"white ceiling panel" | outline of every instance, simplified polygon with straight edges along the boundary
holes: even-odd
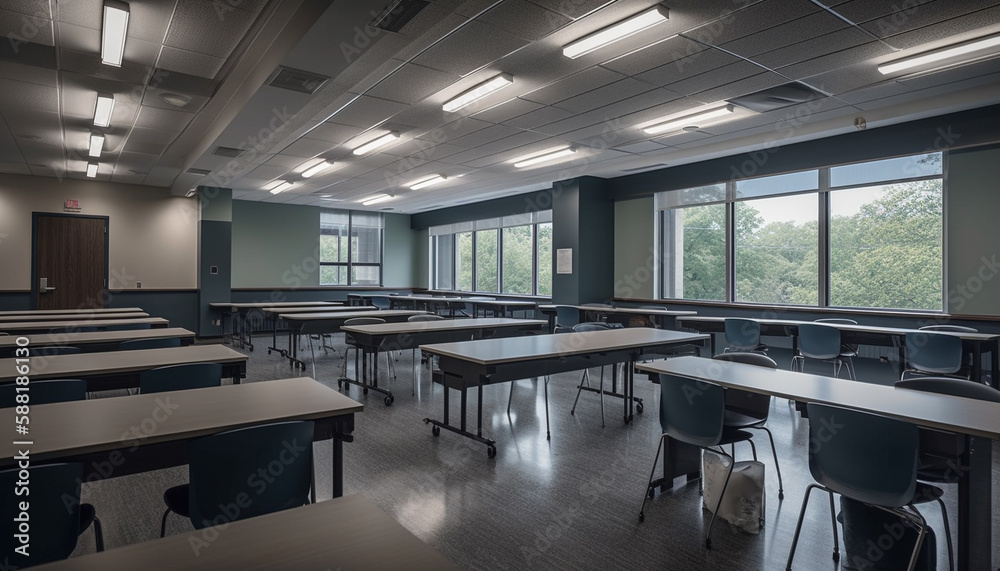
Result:
[[[744,7],[734,6],[736,10],[706,24],[685,32],[684,35],[703,44],[708,44],[718,46],[741,38],[772,29],[787,22],[818,12],[821,8],[810,2],[801,0],[767,0]]]
[[[282,154],[307,158],[315,156],[331,150],[336,146],[327,142],[304,138],[298,140],[282,150]]]
[[[184,129],[194,116],[193,114],[180,111],[143,106],[142,105],[134,126],[145,128],[178,133]]]
[[[653,85],[631,78],[626,78],[616,82],[555,103],[554,106],[576,113],[582,113],[608,106],[620,101],[656,89]]]
[[[210,79],[215,77],[225,62],[224,58],[216,57],[169,46],[163,46],[158,62],[158,67],[166,70]]]
[[[433,141],[439,143],[443,143],[447,142],[452,143],[457,139],[484,129],[491,126],[490,123],[470,117],[463,117],[454,121],[445,124],[440,127],[427,132],[416,138]]]
[[[772,69],[779,69],[792,64],[816,58],[824,55],[866,44],[871,41],[870,36],[854,28],[845,28],[840,30],[755,56],[754,61]]]
[[[525,0],[506,0],[498,6],[487,11],[480,19],[484,23],[528,41],[538,40],[571,22],[572,19],[555,11],[549,10]]]
[[[164,41],[164,45],[219,58],[228,57],[253,21],[256,13],[243,9],[240,3],[216,2],[205,2],[201,0],[177,0],[177,5]],[[227,33],[218,33],[223,29]]]
[[[50,9],[49,0],[5,0],[3,9],[38,18],[52,19],[52,14]]]
[[[665,86],[687,78],[693,77],[743,60],[717,49],[707,49],[652,69],[638,75],[637,78],[658,86]]]
[[[54,31],[51,19],[40,17],[44,12],[39,12],[37,16],[32,14],[26,14],[8,10],[5,5],[0,10],[0,29],[10,43],[10,48],[21,42],[28,42],[48,46],[54,46]]]
[[[588,91],[625,79],[625,75],[600,67],[593,67],[577,73],[521,96],[522,98],[539,103],[549,105],[571,98],[580,93]]]
[[[408,107],[405,104],[363,95],[329,119],[337,123],[366,129],[377,125]]]
[[[586,15],[606,5],[610,4],[614,0],[575,0],[571,1],[561,0],[531,0],[531,2],[538,5],[561,14],[572,19],[576,19]]]
[[[94,29],[76,25],[65,21],[60,21],[55,24],[59,40],[59,44],[61,48],[69,49],[81,52],[99,52],[101,48],[101,39],[100,32]]]
[[[399,62],[401,67],[369,90],[368,95],[405,104],[412,105],[460,80],[459,76],[416,64],[403,64]]]
[[[616,58],[601,64],[601,66],[626,75],[637,75],[644,72],[696,54],[710,48],[702,43],[683,36],[675,36]]]
[[[0,80],[15,80],[42,85],[54,88],[57,86],[58,74],[55,70],[5,61],[0,61]]]
[[[0,110],[24,108],[53,112],[57,112],[58,108],[57,90],[55,88],[41,85],[13,80],[8,80],[3,83],[5,88],[0,89]]]
[[[488,25],[475,21],[471,21],[415,58],[415,63],[460,76],[466,75],[528,44],[527,41]]]
[[[738,55],[749,58],[768,52],[813,39],[848,27],[848,23],[825,11],[820,11],[779,25],[769,29],[720,45],[723,48]]]
[[[521,129],[531,129],[538,126],[547,124],[567,118],[573,115],[572,112],[552,106],[545,106],[536,110],[503,122],[504,124]]]
[[[494,123],[503,123],[513,118],[518,117],[544,107],[542,104],[518,98],[514,98],[474,114],[473,116],[477,119]]]

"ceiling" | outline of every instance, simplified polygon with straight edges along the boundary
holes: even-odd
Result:
[[[562,55],[563,46],[658,4],[651,0],[431,0],[395,33],[373,26],[373,21],[391,22],[414,1],[288,0],[132,0],[124,64],[119,69],[100,64],[101,0],[9,0],[0,5],[0,30],[10,30],[0,49],[0,172],[85,179],[87,145],[97,92],[114,92],[116,104],[96,180],[168,187],[181,196],[197,185],[231,187],[237,199],[364,209],[360,201],[382,193],[393,198],[369,208],[411,213],[549,187],[554,181],[587,174],[606,178],[852,131],[859,116],[871,128],[1000,102],[1000,57],[943,68],[881,74],[875,66],[910,55],[1000,32],[1000,8],[994,0],[847,0],[664,0],[670,20],[573,60]],[[653,120],[731,101],[737,104],[735,119],[668,136],[647,134],[637,127]],[[815,99],[758,112],[744,108],[741,97],[795,82],[815,91]],[[441,104],[502,72],[511,75],[514,83],[457,112],[443,112]],[[278,65],[331,78],[310,94],[267,85]],[[564,160],[521,169],[510,163],[518,157],[568,145],[577,152]],[[360,157],[353,149],[389,131],[400,135],[392,144]],[[299,175],[303,163],[319,156],[334,165],[308,180]],[[296,182],[291,189],[275,195],[262,188],[279,178]],[[418,191],[408,186],[436,174],[446,181]],[[217,155],[219,148],[238,149],[236,157]]]

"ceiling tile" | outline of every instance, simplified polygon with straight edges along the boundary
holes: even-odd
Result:
[[[225,63],[225,59],[185,50],[168,46],[163,46],[157,63],[159,68],[175,72],[211,79],[215,78]]]
[[[717,49],[708,49],[657,67],[635,76],[642,80],[658,86],[663,86],[741,61],[740,59]]]
[[[522,0],[507,0],[498,6],[491,9],[478,19],[482,22],[526,40],[533,41],[540,39],[557,29],[571,22],[570,18],[532,3]]]
[[[72,23],[76,25],[98,30],[100,29],[103,16],[101,4],[100,0],[85,0],[75,2],[71,1],[67,2],[52,2],[56,11],[55,18],[60,21]]]
[[[626,75],[637,75],[648,70],[665,65],[708,49],[709,47],[683,36],[675,36],[600,64],[603,67]]]
[[[752,60],[771,69],[779,69],[797,63],[839,51],[852,48],[869,43],[872,39],[869,35],[855,28],[845,28],[840,30],[755,56]]]
[[[14,162],[0,161],[0,172],[12,174],[32,174],[26,163],[22,162]]]
[[[371,96],[407,104],[414,104],[460,80],[459,76],[443,72],[430,68],[414,64],[406,64],[370,89],[367,94]]]
[[[889,44],[898,49],[909,49],[913,48],[930,49],[975,38],[981,36],[993,34],[998,31],[1000,19],[1000,5],[943,21],[935,25],[912,29],[891,35],[885,39]]]
[[[438,143],[451,142],[459,138],[491,126],[490,123],[469,117],[463,117],[416,137],[423,140],[429,140]]]
[[[283,154],[308,158],[329,151],[336,146],[326,142],[307,138],[303,138],[296,141],[282,150]]]
[[[194,114],[173,110],[142,106],[139,111],[135,124],[136,127],[140,127],[178,133],[184,129],[190,121],[194,118]]]
[[[485,128],[466,135],[448,140],[447,142],[451,144],[472,148],[480,146],[519,133],[519,130],[505,125],[492,125]]]
[[[177,0],[177,5],[164,41],[164,45],[218,58],[227,58],[252,24],[256,14],[242,9],[220,10],[220,6],[226,7],[226,3],[206,2],[202,0]]]
[[[963,0],[959,2],[944,0],[929,2],[925,1],[893,2],[867,0],[863,2],[856,1],[838,5],[835,10],[855,22],[860,23],[863,28],[880,37],[886,38],[908,31],[932,25],[981,10],[997,6],[995,0]]]
[[[57,92],[55,88],[32,83],[28,83],[14,80],[7,80],[0,92],[0,111],[4,108],[15,109],[21,109],[28,108],[51,112],[58,112],[58,101]]]
[[[533,3],[564,15],[572,19],[576,19],[613,2],[613,0],[574,0],[570,1],[564,0],[530,0]]]
[[[101,36],[99,30],[89,28],[80,26],[64,21],[56,22],[57,36],[59,40],[59,44],[60,48],[70,49],[81,52],[99,52],[101,48]]]
[[[573,115],[572,112],[552,106],[545,106],[536,110],[503,122],[504,124],[521,129],[533,129],[538,126],[543,125],[564,119]]]
[[[482,23],[471,21],[418,56],[413,61],[415,63],[457,75],[464,76],[526,45],[527,41]]]
[[[5,42],[9,42],[9,47],[14,48],[18,45],[29,42],[40,45],[51,46],[55,45],[52,20],[0,8],[0,29],[5,37]]]
[[[785,23],[819,11],[819,7],[810,2],[799,0],[765,0],[727,14],[706,24],[684,32],[683,35],[703,44],[718,46],[754,34],[772,29]]]
[[[42,85],[55,88],[58,82],[58,72],[53,69],[47,69],[12,62],[0,61],[0,79],[5,80],[15,80]]]
[[[804,17],[796,19],[763,31],[720,45],[724,49],[743,57],[752,58],[759,54],[776,50],[848,27],[848,23],[827,12],[823,11],[814,13]]]
[[[543,107],[543,105],[535,102],[517,98],[514,98],[472,115],[477,119],[494,123],[500,123],[512,118],[520,116]]]
[[[759,74],[764,71],[761,67],[745,61],[739,61],[735,63],[666,85],[670,90],[687,95],[694,95],[713,88],[721,84],[726,84]]]
[[[327,143],[331,147],[342,144],[359,134],[361,130],[356,127],[327,122],[319,125],[304,135],[307,138]]]
[[[573,97],[577,94],[599,88],[625,78],[626,76],[599,66],[595,66],[564,78],[521,96],[524,99],[548,105]]]
[[[652,91],[655,87],[647,83],[631,78],[626,78],[614,83],[589,91],[554,104],[554,106],[576,113],[581,113],[608,106],[622,100],[645,92]],[[615,110],[609,110],[612,114]]]
[[[338,123],[365,129],[379,124],[396,114],[406,109],[407,105],[392,101],[363,95],[329,119]]]
[[[38,18],[52,19],[52,15],[49,4],[49,0],[5,0],[3,9]]]

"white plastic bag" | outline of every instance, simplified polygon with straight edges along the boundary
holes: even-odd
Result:
[[[734,467],[717,516],[752,534],[758,534],[763,525],[764,517],[764,465],[758,461],[737,461]],[[707,450],[703,455],[704,494],[703,499],[705,506],[709,511],[713,511],[724,484],[728,467],[730,462],[729,458]]]

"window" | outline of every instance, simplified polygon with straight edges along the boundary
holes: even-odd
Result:
[[[382,282],[381,273],[383,219],[381,213],[326,209],[321,212],[320,243],[320,285],[359,285],[380,286]]]
[[[727,301],[781,305],[856,307],[942,311],[943,307],[943,154],[931,153],[744,180],[660,193],[657,197],[662,258],[660,293],[663,298]]]
[[[552,271],[552,237],[551,210],[434,227],[430,229],[430,275],[432,288],[460,291],[530,295],[551,295]]]

